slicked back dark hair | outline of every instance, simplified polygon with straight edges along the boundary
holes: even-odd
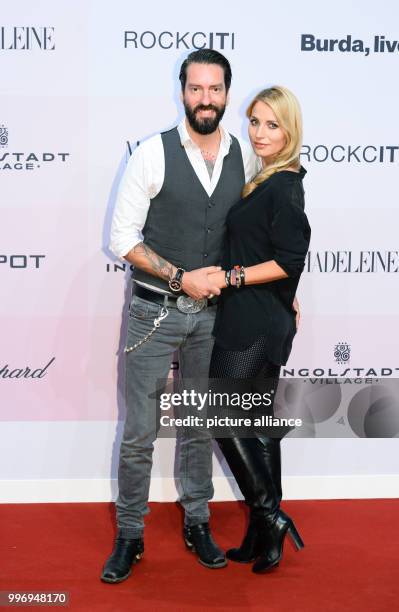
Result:
[[[193,63],[210,64],[215,64],[220,66],[224,72],[224,80],[226,91],[228,93],[231,83],[232,76],[230,64],[226,57],[217,51],[210,49],[200,49],[189,54],[181,66],[179,77],[181,84],[182,90],[184,93],[187,77],[187,69],[189,65]]]

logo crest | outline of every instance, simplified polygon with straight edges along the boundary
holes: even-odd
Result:
[[[334,358],[337,363],[342,364],[348,363],[350,359],[351,348],[349,344],[345,342],[341,342],[337,344],[336,344],[334,348]]]
[[[8,128],[6,127],[2,124],[1,126],[0,124],[0,147],[4,147],[8,145]]]

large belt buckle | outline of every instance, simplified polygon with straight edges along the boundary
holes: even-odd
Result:
[[[186,314],[194,314],[200,312],[207,304],[207,299],[203,298],[198,300],[196,300],[188,296],[181,295],[177,298],[176,305],[178,310]]]

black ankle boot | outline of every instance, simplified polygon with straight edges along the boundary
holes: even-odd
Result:
[[[255,573],[262,573],[267,571],[278,565],[282,557],[285,537],[288,532],[298,551],[305,546],[291,518],[287,516],[284,512],[280,510],[276,519],[273,524],[264,523],[262,533],[262,549],[258,558],[251,569]]]
[[[111,555],[105,563],[101,577],[101,580],[108,583],[117,583],[126,579],[130,576],[132,569],[132,565],[138,562],[142,557],[144,550],[144,543],[142,538],[136,539],[126,539],[118,537],[115,542],[115,546]]]
[[[186,545],[191,551],[196,553],[201,564],[209,568],[213,569],[225,567],[227,563],[224,553],[216,544],[211,535],[208,522],[193,526],[185,526],[183,534]]]

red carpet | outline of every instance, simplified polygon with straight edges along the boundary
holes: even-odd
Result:
[[[194,555],[186,550],[180,535],[182,519],[181,512],[175,504],[151,504],[152,512],[147,518],[146,547],[145,555],[126,582],[116,585],[102,584],[99,579],[101,567],[112,547],[113,535],[113,506],[109,504],[45,504],[0,506],[1,538],[1,561],[0,590],[70,592],[70,606],[64,609],[91,611],[199,611],[213,609],[218,612],[241,610],[264,610],[270,612],[386,611],[397,609],[399,597],[399,500],[301,501],[284,503],[283,508],[292,515],[305,542],[305,549],[297,553],[286,541],[284,558],[279,568],[266,575],[252,575],[249,565],[229,564],[226,569],[210,570],[201,566]],[[245,511],[242,504],[231,502],[212,504],[212,523],[215,539],[224,548],[240,542],[244,526]]]

